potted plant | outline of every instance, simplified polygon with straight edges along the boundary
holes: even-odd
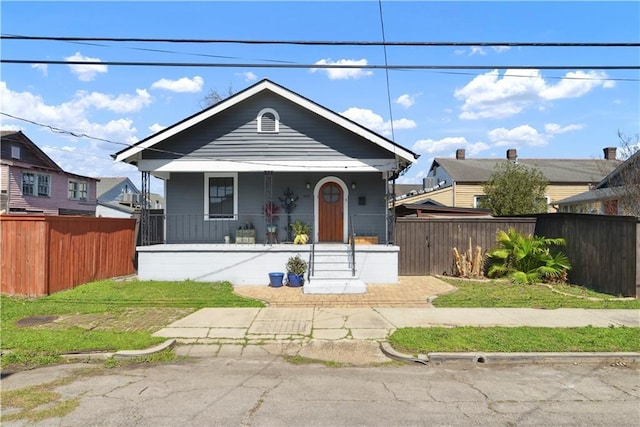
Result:
[[[304,283],[304,275],[307,270],[307,263],[298,255],[289,258],[286,265],[287,277],[287,282],[288,286],[295,287],[302,286]]]
[[[311,226],[308,224],[300,220],[296,220],[295,222],[290,225],[293,230],[294,234],[294,244],[306,244],[309,240],[309,235],[311,231]]]
[[[272,202],[266,202],[264,208],[264,212],[266,220],[267,226],[267,233],[277,233],[277,227],[276,223],[278,222],[278,218],[277,214],[279,213],[280,207],[276,203]]]

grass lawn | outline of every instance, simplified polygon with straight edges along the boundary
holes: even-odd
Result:
[[[553,285],[555,292],[545,285],[526,284],[522,285],[512,283],[505,281],[471,281],[448,278],[441,278],[459,289],[449,294],[440,296],[433,300],[433,306],[438,307],[505,307],[528,308],[544,308],[548,309],[563,308],[624,309],[640,309],[640,299],[615,300],[615,296],[600,293],[577,286],[562,284]]]
[[[458,327],[454,328],[432,327],[430,328],[404,328],[396,330],[389,338],[390,344],[399,351],[411,354],[434,352],[591,352],[640,352],[640,336],[638,328],[619,327],[615,328],[601,328],[591,327],[569,328],[517,327]]]
[[[174,308],[186,312],[205,307],[263,307],[264,303],[235,295],[231,284],[227,282],[206,283],[200,282],[153,282],[105,280],[84,285],[48,296],[34,299],[0,296],[1,310],[0,318],[2,350],[12,350],[1,358],[2,364],[42,364],[59,361],[58,354],[91,349],[105,349],[114,350],[143,348],[162,342],[164,338],[152,337],[150,331],[131,331],[126,327],[127,315],[142,313],[162,312]],[[17,321],[28,317],[46,315],[83,317],[81,316],[95,314],[94,323],[83,327],[61,327],[55,323],[29,327],[16,326]],[[105,327],[101,319],[113,321]],[[137,319],[133,317],[127,321],[134,325]]]

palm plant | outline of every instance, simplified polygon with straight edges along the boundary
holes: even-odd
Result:
[[[496,239],[500,247],[488,253],[490,265],[488,272],[489,277],[508,277],[516,283],[533,283],[541,281],[552,281],[565,280],[567,271],[572,267],[568,257],[561,252],[550,250],[554,246],[566,245],[563,238],[550,238],[528,235],[523,235],[511,228],[507,231],[498,230]]]

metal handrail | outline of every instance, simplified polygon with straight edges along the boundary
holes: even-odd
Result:
[[[315,243],[316,242],[312,241],[310,251],[308,274],[307,280],[310,282],[310,278],[313,276],[314,272],[314,265],[315,247]]]
[[[355,239],[354,224],[353,217],[352,215],[349,219],[350,225],[350,253],[351,261],[352,277],[355,277],[356,273],[355,258]]]

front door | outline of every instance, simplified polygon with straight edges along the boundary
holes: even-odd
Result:
[[[343,192],[342,188],[335,182],[328,182],[323,184],[318,195],[318,212],[319,216],[318,221],[318,238],[319,242],[344,242],[344,229],[343,214],[344,216]]]

